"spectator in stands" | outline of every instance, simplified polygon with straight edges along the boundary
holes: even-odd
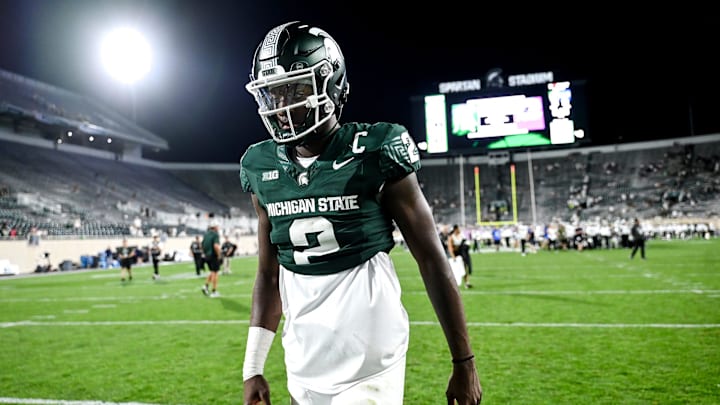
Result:
[[[153,268],[153,275],[152,277],[154,281],[160,277],[159,272],[159,264],[162,251],[162,245],[157,235],[154,235],[151,244],[149,251],[151,257]]]
[[[220,269],[222,260],[222,253],[219,234],[219,223],[216,219],[212,219],[209,228],[204,235],[202,241],[202,247],[205,259],[209,269],[209,274],[202,289],[203,294],[214,298],[220,296],[217,291],[218,279],[218,273]],[[208,290],[210,286],[212,286],[212,291]]]
[[[472,288],[469,278],[472,273],[472,263],[469,251],[469,245],[465,237],[462,233],[460,226],[455,224],[452,229],[447,240],[448,251],[451,259],[458,257],[462,258],[465,269],[465,273],[463,277],[463,281],[465,288]]]
[[[633,247],[630,255],[630,259],[633,259],[638,250],[640,250],[642,260],[646,260],[645,251],[645,236],[641,226],[638,218],[635,218],[633,224],[631,228],[632,244]]]
[[[120,262],[121,268],[121,282],[125,282],[125,278],[127,275],[128,281],[132,281],[132,266],[136,253],[135,248],[128,246],[128,240],[123,238],[122,245],[118,250],[118,258]]]
[[[197,276],[201,276],[201,274],[204,269],[204,261],[203,250],[201,240],[199,235],[194,238],[196,239],[190,244],[190,252],[194,260],[195,267]]]
[[[30,230],[28,238],[28,244],[31,246],[38,246],[40,241],[40,234],[37,228],[38,227],[33,226]]]
[[[222,274],[231,274],[231,260],[235,253],[237,249],[237,245],[231,242],[228,235],[226,235],[225,240],[221,247],[223,262],[223,267]]]
[[[1,226],[0,224],[0,236],[2,236],[4,238],[8,237],[10,233],[10,228],[7,224],[6,222],[3,222]]]

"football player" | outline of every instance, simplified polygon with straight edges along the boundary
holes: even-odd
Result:
[[[414,173],[420,168],[418,149],[408,131],[401,125],[389,123],[340,123],[340,115],[350,93],[345,61],[337,43],[325,30],[299,22],[285,23],[270,30],[255,51],[250,83],[246,87],[259,105],[258,113],[272,138],[250,146],[241,159],[240,177],[243,190],[251,193],[258,219],[259,258],[243,372],[245,404],[270,403],[270,389],[262,371],[281,318],[285,320],[282,333],[288,388],[293,404],[349,403],[358,399],[385,404],[402,404],[409,331],[408,315],[401,301],[401,288],[388,252],[395,246],[392,233],[396,222],[416,260],[452,355],[447,364],[452,370],[446,393],[448,403],[479,404],[482,394],[460,294],[437,234],[431,211]]]

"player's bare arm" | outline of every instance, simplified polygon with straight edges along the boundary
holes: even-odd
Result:
[[[417,263],[431,302],[434,308],[447,340],[453,361],[453,370],[446,394],[450,405],[456,400],[459,405],[474,404],[480,403],[482,392],[473,357],[473,352],[468,334],[463,304],[448,262],[435,231],[435,226],[430,207],[421,191],[415,173],[411,174],[384,187],[383,203],[392,215]]]
[[[252,297],[253,301],[250,326],[258,326],[273,331],[277,330],[282,314],[282,309],[279,291],[279,266],[276,249],[270,242],[270,223],[266,212],[260,205],[255,194],[252,199],[258,218],[258,269]]]
[[[276,332],[282,315],[278,283],[279,267],[274,247],[270,242],[270,226],[266,211],[261,207],[255,195],[253,195],[252,200],[258,219],[258,257],[259,263],[253,291],[250,326],[264,329],[269,331]],[[262,403],[267,405],[271,405],[269,384],[263,375],[257,375],[244,381],[244,388],[243,393],[245,405],[253,405]]]

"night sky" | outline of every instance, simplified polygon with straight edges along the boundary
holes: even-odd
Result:
[[[507,74],[553,71],[558,80],[587,80],[589,136],[598,144],[720,133],[718,63],[714,61],[719,37],[710,10],[659,9],[630,11],[604,3],[597,9],[591,5],[566,10],[524,9],[518,4],[487,4],[446,1],[421,6],[419,1],[396,4],[391,2],[267,1],[262,2],[165,0],[131,1],[108,0],[0,0],[0,68],[92,97],[130,116],[132,92],[107,76],[98,59],[101,34],[113,26],[131,25],[146,35],[153,48],[155,62],[151,73],[136,85],[137,124],[167,140],[171,150],[147,156],[162,161],[237,163],[247,145],[269,137],[256,113],[255,103],[245,89],[255,47],[270,28],[290,20],[301,20],[327,30],[340,45],[346,59],[351,90],[342,121],[387,121],[409,124],[411,120],[410,97],[436,92],[438,82],[482,78],[489,69],[500,68]]]

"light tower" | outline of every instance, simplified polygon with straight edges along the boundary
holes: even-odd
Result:
[[[103,40],[101,52],[102,62],[110,76],[127,86],[130,92],[131,98],[132,118],[135,122],[137,118],[136,109],[136,83],[150,71],[152,66],[152,58],[151,49],[148,43],[142,35],[134,29],[125,27],[114,30],[108,33]]]

